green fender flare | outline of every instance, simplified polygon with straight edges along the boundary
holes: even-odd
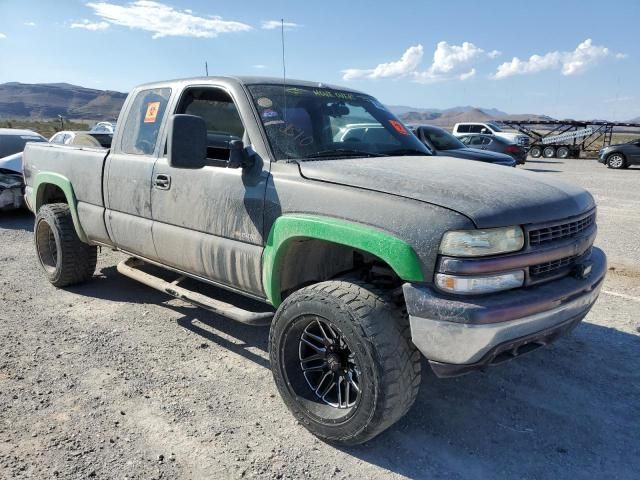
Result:
[[[410,282],[423,282],[424,278],[419,259],[413,248],[404,241],[380,229],[344,220],[314,215],[293,214],[282,216],[276,219],[269,234],[263,256],[263,284],[267,298],[273,306],[278,307],[282,301],[280,287],[280,276],[285,263],[286,251],[291,241],[300,238],[313,238],[356,248],[376,256],[385,261],[401,279]]]
[[[74,226],[79,239],[87,244],[88,242],[86,235],[80,224],[77,209],[77,200],[70,180],[64,176],[53,172],[39,172],[34,177],[31,201],[30,202],[34,212],[37,213],[42,205],[42,196],[44,192],[44,188],[48,185],[55,185],[61,189],[65,196],[70,209]]]

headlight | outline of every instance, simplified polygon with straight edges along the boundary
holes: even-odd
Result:
[[[439,273],[435,275],[436,284],[441,290],[452,293],[465,295],[484,294],[521,287],[524,282],[524,271],[520,270],[500,274],[477,276],[457,276]]]
[[[521,227],[508,227],[504,228],[451,231],[445,233],[440,244],[439,252],[445,255],[465,257],[493,255],[497,254],[517,251],[523,248],[524,244],[524,235]]]

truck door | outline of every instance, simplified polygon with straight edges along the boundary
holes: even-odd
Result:
[[[207,165],[200,169],[184,169],[169,166],[166,155],[161,155],[154,168],[151,200],[154,223],[153,238],[158,257],[167,265],[225,285],[262,296],[261,259],[263,248],[263,208],[269,166],[257,165],[251,168],[227,168],[229,153],[228,142],[233,139],[244,140],[245,146],[250,144],[232,95],[223,88],[205,86],[186,89],[177,103],[175,112],[200,116],[206,121],[208,133]]]
[[[128,108],[117,142],[108,157],[108,163],[105,169],[105,196],[107,223],[110,237],[118,248],[151,259],[157,259],[151,232],[152,223],[151,208],[151,185],[153,168],[160,146],[158,140],[161,128],[166,120],[167,105],[171,92],[171,88],[157,88],[139,91]]]

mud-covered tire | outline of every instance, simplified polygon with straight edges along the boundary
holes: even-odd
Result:
[[[79,239],[74,226],[72,216],[68,205],[61,203],[43,205],[36,216],[34,230],[34,239],[38,259],[49,281],[56,287],[64,287],[83,282],[91,278],[95,270],[97,261],[97,247],[86,244]]]
[[[271,369],[278,389],[286,405],[303,426],[316,436],[328,442],[344,445],[360,444],[378,435],[405,415],[413,404],[418,393],[421,377],[421,355],[411,341],[407,316],[385,293],[370,284],[350,279],[323,282],[300,289],[289,296],[279,308],[272,323],[269,341],[269,350]],[[334,406],[324,405],[303,373],[299,336],[315,318],[328,323],[342,338],[353,354],[354,361],[359,367],[358,380],[360,388],[354,406],[343,411]]]

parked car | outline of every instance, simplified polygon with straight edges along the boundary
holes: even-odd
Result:
[[[454,136],[461,137],[459,136],[470,134],[484,134],[491,135],[509,140],[521,146],[527,147],[529,144],[529,137],[523,134],[514,132],[508,132],[494,123],[489,122],[485,123],[479,122],[466,122],[455,124],[452,132]]]
[[[37,133],[30,130],[1,128],[0,131],[0,210],[5,210],[19,208],[24,206],[23,194],[24,188],[24,184],[22,174],[22,152],[25,146],[29,142],[46,142],[46,139]]]
[[[627,168],[632,165],[640,165],[640,138],[627,143],[615,145],[611,145],[600,150],[598,157],[598,162],[605,164],[610,168],[617,169]]]
[[[491,151],[468,147],[457,138],[445,130],[441,128],[433,126],[422,125],[418,126],[410,127],[416,136],[436,155],[460,158],[485,162],[500,165],[515,167],[517,162],[509,155]]]
[[[472,148],[502,153],[509,155],[516,160],[517,164],[523,165],[526,161],[527,155],[527,150],[523,147],[510,140],[504,138],[491,135],[481,134],[473,134],[459,137],[460,141],[465,145]]]
[[[110,148],[113,137],[113,133],[97,133],[89,131],[62,131],[55,134],[49,139],[49,143],[65,145],[80,145],[98,148]]]
[[[24,159],[28,205],[35,214],[34,243],[45,277],[60,289],[90,279],[95,271],[98,245],[118,249],[131,256],[118,265],[119,272],[156,289],[232,319],[250,324],[270,323],[268,350],[274,381],[286,405],[304,427],[324,440],[348,446],[370,440],[400,419],[413,405],[420,383],[422,352],[438,377],[460,375],[514,358],[565,335],[585,317],[598,297],[606,271],[606,256],[594,244],[596,207],[593,197],[582,188],[527,171],[429,154],[428,149],[385,107],[368,94],[319,83],[267,77],[201,77],[147,84],[133,89],[125,102],[111,151],[87,149],[71,145],[28,144]],[[384,139],[353,141],[335,138],[340,127],[361,122],[377,124],[387,132]],[[196,286],[212,283],[260,303],[216,298]],[[196,282],[181,283],[186,276]]]
[[[106,133],[113,134],[115,131],[116,124],[111,122],[99,122],[89,131],[92,133]]]

